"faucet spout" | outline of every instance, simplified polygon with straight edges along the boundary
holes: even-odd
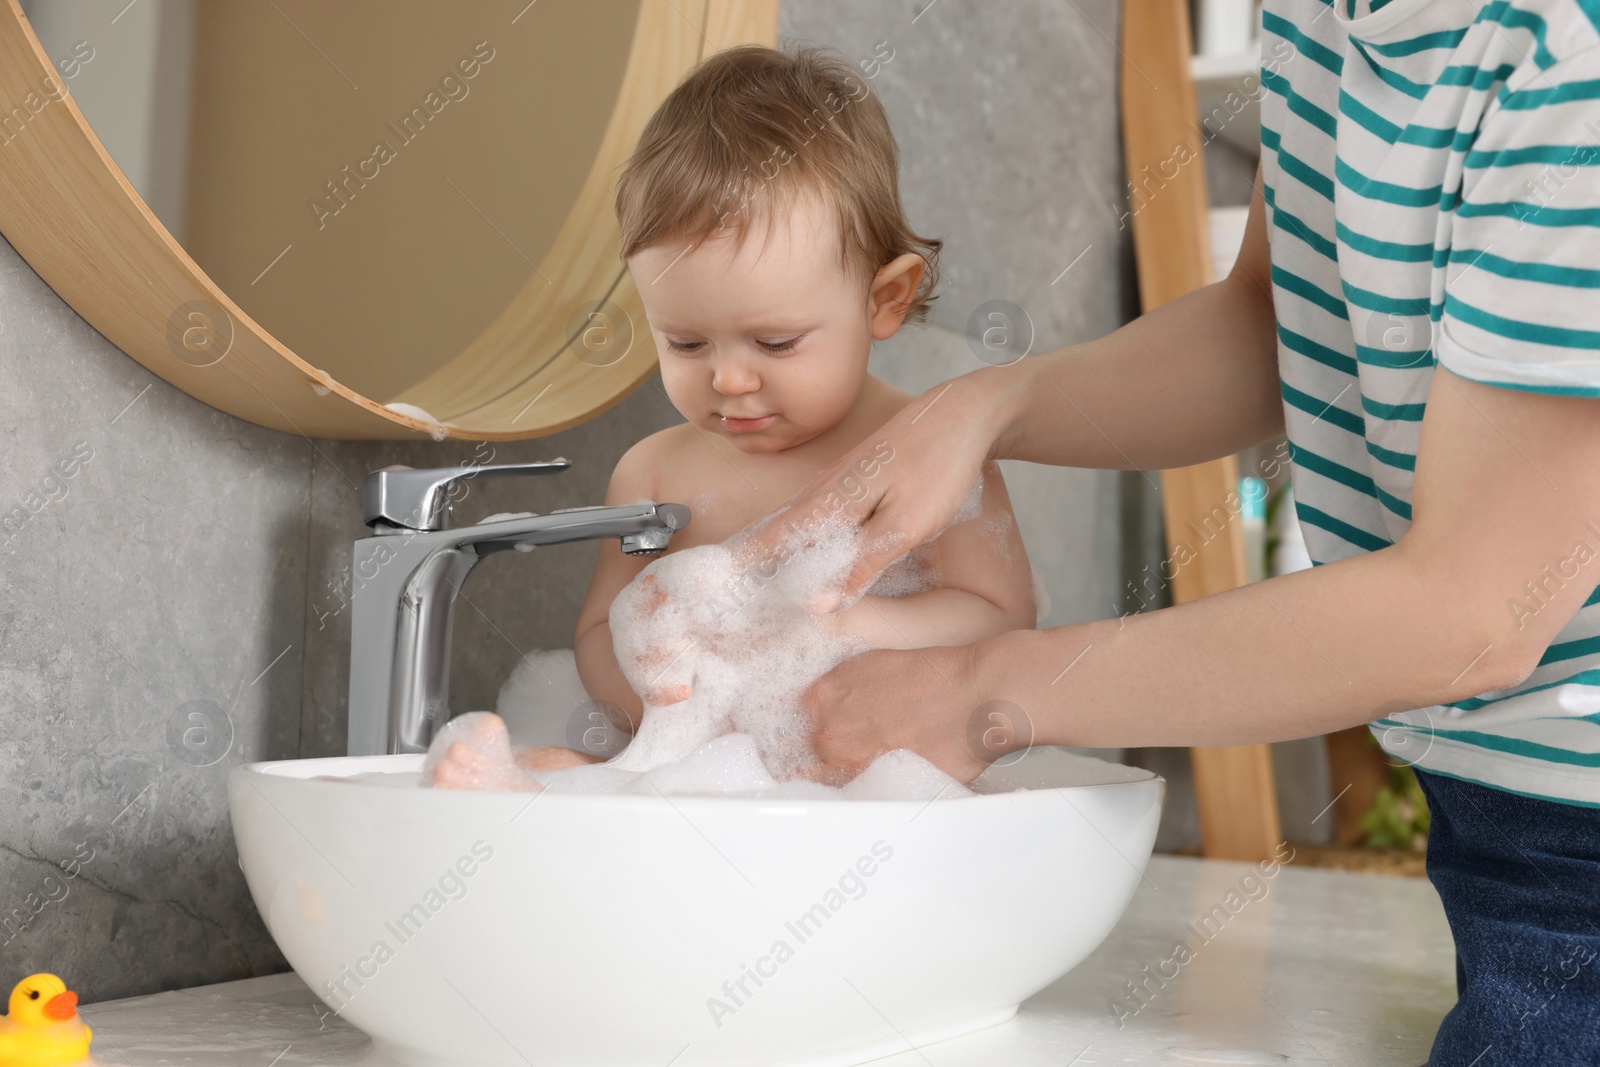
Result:
[[[691,509],[681,504],[644,503],[621,506],[580,508],[497,520],[459,529],[416,529],[394,526],[392,518],[372,525],[379,533],[355,542],[348,750],[351,756],[426,751],[435,733],[449,718],[449,663],[455,604],[461,587],[478,561],[496,551],[616,537],[629,554],[655,554],[668,548],[672,534],[690,523]],[[439,511],[425,507],[414,511],[403,501],[390,514],[421,514],[435,525]],[[436,492],[437,479],[410,478],[428,493]],[[369,474],[369,481],[383,473],[393,485],[393,470]],[[517,472],[535,473],[533,464]]]

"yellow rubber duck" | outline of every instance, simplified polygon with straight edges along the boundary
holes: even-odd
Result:
[[[0,1067],[65,1067],[83,1062],[89,1055],[92,1030],[77,1014],[77,994],[68,990],[60,977],[40,972],[23,979],[11,992],[7,1017],[0,1018]]]

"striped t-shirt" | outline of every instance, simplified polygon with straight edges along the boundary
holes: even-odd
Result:
[[[1600,0],[1266,0],[1263,21],[1261,138],[1281,381],[1299,519],[1312,561],[1321,564],[1389,546],[1408,530],[1419,429],[1435,362],[1468,379],[1513,389],[1578,396],[1600,395]],[[1600,598],[1591,594],[1523,684],[1454,703],[1388,714],[1370,725],[1386,752],[1423,769],[1536,797],[1600,806]]]

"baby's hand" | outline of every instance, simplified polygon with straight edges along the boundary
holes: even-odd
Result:
[[[682,702],[692,695],[691,681],[693,674],[694,642],[691,636],[671,633],[666,626],[651,624],[661,619],[661,608],[667,603],[667,595],[653,575],[643,575],[618,595],[627,597],[634,624],[626,641],[618,640],[614,631],[614,650],[624,676],[646,705],[660,707]]]

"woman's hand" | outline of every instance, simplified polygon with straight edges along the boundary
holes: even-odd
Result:
[[[963,783],[973,780],[993,760],[1027,743],[1030,731],[998,706],[989,706],[976,696],[974,658],[981,653],[982,645],[868,651],[845,662],[813,684],[802,699],[813,725],[813,744],[821,766],[814,777],[838,785],[851,779],[882,753],[896,749],[911,749]]]
[[[847,601],[862,593],[889,564],[943,529],[952,520],[977,481],[983,464],[991,459],[1006,422],[1001,410],[1006,399],[994,380],[979,371],[936,386],[912,402],[867,439],[817,475],[776,520],[755,533],[755,549],[769,553],[780,551],[793,527],[838,517],[863,526],[866,548],[848,577]],[[815,607],[823,611],[834,605],[820,604]]]

